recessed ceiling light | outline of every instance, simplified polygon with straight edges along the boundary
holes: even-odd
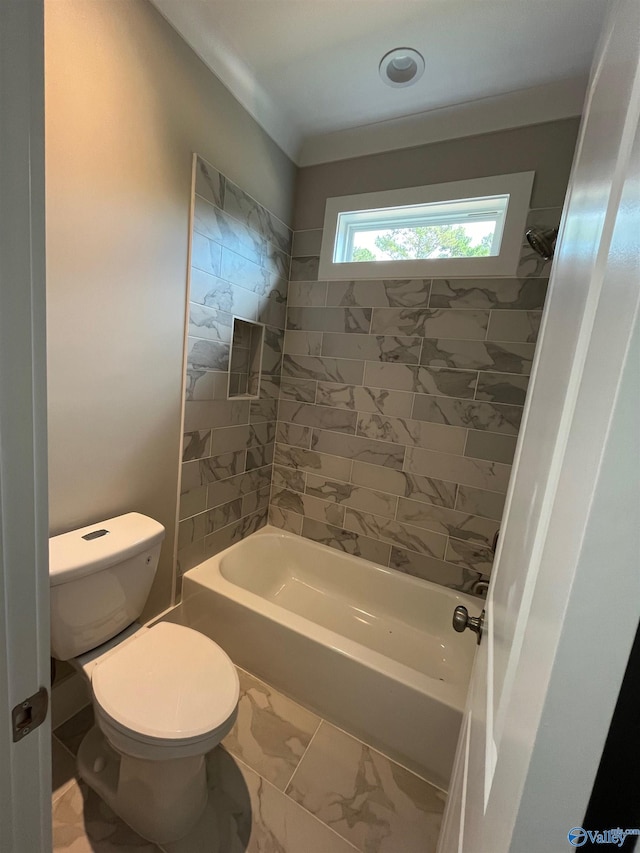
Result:
[[[415,83],[424,74],[425,64],[424,58],[416,49],[401,47],[392,50],[383,56],[379,66],[379,72],[382,79],[387,85],[397,88],[409,86]]]

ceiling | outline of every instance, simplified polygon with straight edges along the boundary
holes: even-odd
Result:
[[[392,132],[410,117],[427,141],[439,132],[433,121],[446,117],[451,124],[452,109],[483,117],[477,132],[483,132],[488,121],[504,126],[531,107],[531,122],[579,114],[593,53],[610,0],[151,0],[159,10],[272,137],[299,164],[358,153],[397,145]],[[426,73],[413,87],[395,89],[384,85],[377,73],[381,55],[400,45],[418,49],[426,59]],[[479,99],[487,99],[481,112],[477,109]],[[340,139],[350,140],[346,148]]]

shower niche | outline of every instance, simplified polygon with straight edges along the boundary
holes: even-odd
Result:
[[[264,338],[264,325],[234,316],[233,322],[232,345],[229,366],[228,399],[255,399],[259,398],[260,388],[262,354]]]

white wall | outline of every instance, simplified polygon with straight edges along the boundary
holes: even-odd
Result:
[[[50,527],[53,534],[131,510],[147,513],[166,525],[167,535],[148,613],[167,607],[170,601],[179,455],[183,338],[192,152],[196,151],[289,223],[296,168],[146,0],[56,0],[46,5],[46,107],[48,360],[50,492]]]

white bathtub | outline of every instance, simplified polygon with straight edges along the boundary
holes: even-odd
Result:
[[[463,602],[474,616],[480,612],[477,599],[394,571],[268,526],[184,574],[181,620],[220,643],[237,665],[252,672],[337,725],[361,738],[445,790],[448,785],[475,649],[475,634],[456,634],[451,627],[453,608]]]

